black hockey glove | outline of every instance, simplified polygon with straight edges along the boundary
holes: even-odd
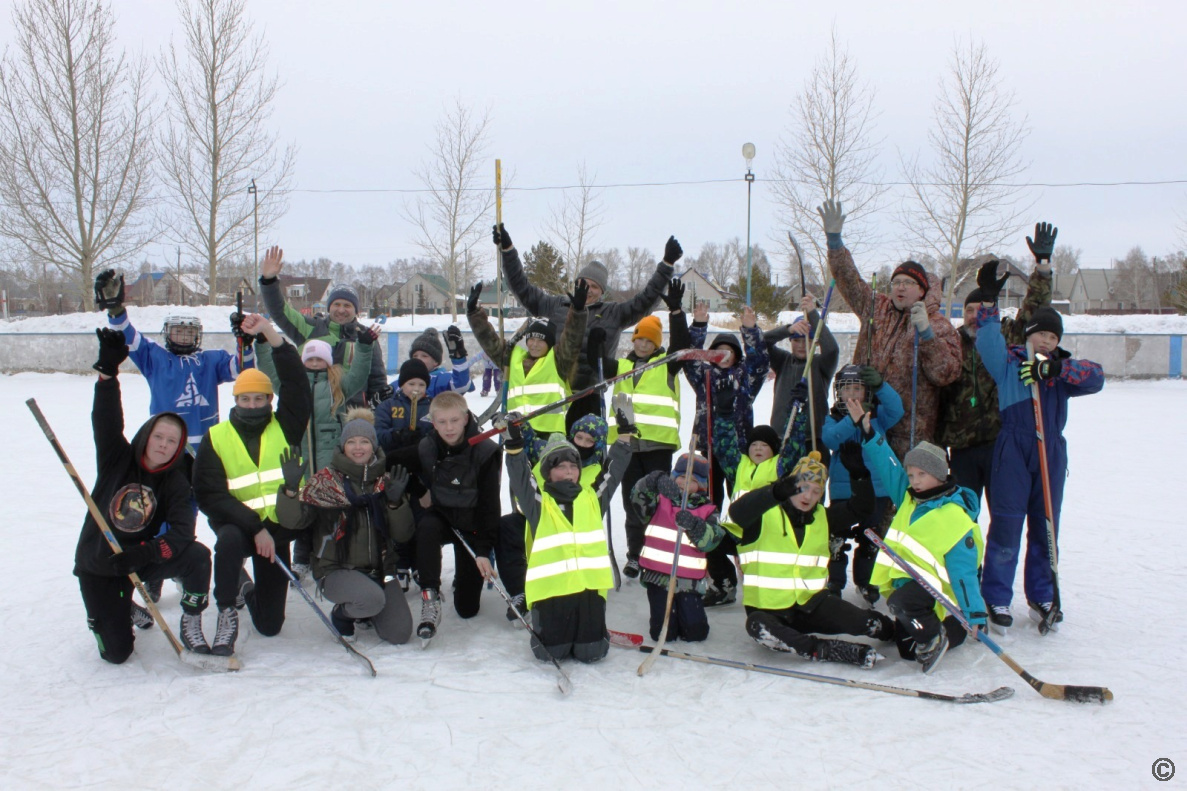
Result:
[[[683,299],[685,294],[685,287],[679,278],[672,278],[669,283],[667,291],[662,297],[670,312],[679,312],[682,308]]]
[[[521,423],[523,418],[521,414],[517,412],[507,413],[504,419],[506,436],[504,440],[504,448],[509,451],[514,452],[518,452],[523,449],[525,443]]]
[[[1041,263],[1045,260],[1049,262],[1053,253],[1058,230],[1049,223],[1042,222],[1036,223],[1034,239],[1026,237],[1027,244],[1035,258],[1036,263]]]
[[[409,473],[404,467],[397,465],[384,476],[384,493],[389,503],[394,506],[399,504],[403,497],[410,479]]]
[[[483,282],[479,281],[470,291],[467,301],[467,315],[475,314],[478,311],[480,299],[483,288]]]
[[[588,285],[584,278],[578,278],[574,284],[574,291],[568,294],[569,300],[572,308],[577,311],[584,310],[588,296]]]
[[[505,225],[500,223],[492,227],[492,238],[498,249],[504,250],[508,250],[513,247],[513,243],[509,234],[506,230]]]
[[[1041,360],[1027,360],[1021,364],[1019,373],[1022,383],[1028,386],[1036,382],[1054,379],[1059,377],[1062,367],[1062,358],[1055,356]]]
[[[467,352],[462,335],[461,330],[455,325],[450,325],[444,333],[445,341],[449,355],[451,359],[461,359],[467,357]]]
[[[96,278],[94,286],[96,305],[99,309],[106,310],[112,315],[117,315],[122,312],[125,295],[124,279],[122,275],[117,276],[113,269],[107,269],[100,273]]]
[[[794,385],[791,391],[791,399],[792,403],[798,403],[802,405],[808,403],[808,384],[802,379]]]
[[[1009,270],[999,279],[996,274],[1000,262],[996,260],[991,260],[983,264],[979,270],[976,279],[977,285],[982,294],[982,302],[995,302],[1010,275]]]
[[[638,433],[637,426],[630,421],[625,413],[621,408],[615,411],[616,426],[620,435],[634,435]]]
[[[155,541],[134,545],[127,548],[120,553],[112,555],[109,559],[109,563],[113,571],[119,576],[126,576],[155,561],[158,557],[153,545],[157,542]]]
[[[100,328],[95,331],[99,341],[99,352],[97,360],[92,367],[104,376],[115,377],[118,373],[119,365],[129,356],[129,350],[123,332],[109,328]]]
[[[683,255],[683,251],[681,246],[674,236],[670,236],[665,245],[665,249],[663,262],[673,266]]]
[[[304,473],[304,465],[301,456],[301,449],[297,444],[283,450],[280,455],[281,468],[286,490],[294,492],[300,492],[300,483]]]

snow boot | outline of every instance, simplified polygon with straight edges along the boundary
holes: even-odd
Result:
[[[341,604],[336,604],[331,610],[330,616],[333,626],[345,641],[353,643],[356,639],[355,630],[355,620],[346,616],[344,612],[344,606]]]
[[[937,636],[925,644],[916,644],[916,659],[922,666],[922,672],[928,674],[935,668],[948,650],[949,642],[945,631],[942,626]]]
[[[1042,624],[1048,616],[1053,606],[1053,602],[1043,602],[1041,603],[1029,602],[1029,614],[1032,620],[1037,624]],[[1050,631],[1058,631],[1058,624],[1062,622],[1063,618],[1063,612],[1061,610],[1055,614],[1054,619],[1050,625]]]
[[[637,556],[628,555],[626,563],[622,570],[623,575],[631,579],[635,579],[639,577],[640,573],[640,568]]]
[[[520,619],[517,612],[527,618],[526,597],[524,593],[520,593],[511,597],[511,605],[507,608],[506,613],[507,620],[511,622],[516,628],[522,628],[526,625]]]
[[[989,622],[994,632],[1003,635],[1007,634],[1008,629],[1013,625],[1013,619],[1011,614],[1009,605],[991,605],[989,609]]]
[[[241,610],[245,607],[247,595],[254,590],[254,583],[246,570],[241,568],[239,578],[239,591],[234,604],[235,610]]]
[[[162,595],[163,580],[153,580],[155,581],[145,582],[144,584],[149,596],[153,603],[159,603]]]
[[[131,604],[131,613],[132,623],[138,628],[143,630],[151,628],[154,622],[153,616],[146,608],[133,601]]]
[[[220,607],[219,611],[215,637],[213,645],[210,650],[212,654],[222,656],[233,656],[234,648],[238,633],[238,611],[233,607]]]
[[[723,580],[720,586],[711,582],[708,587],[703,597],[703,603],[706,608],[711,607],[722,606],[734,603],[736,600],[736,583],[729,580]]]
[[[202,630],[202,614],[198,612],[189,612],[183,611],[180,624],[181,641],[188,650],[200,654],[210,654],[211,650],[207,643]]]
[[[873,605],[879,600],[881,595],[878,587],[871,585],[858,586],[861,594],[868,604]]]
[[[811,657],[816,661],[827,661],[849,663],[867,670],[873,668],[878,659],[883,658],[873,647],[865,644],[833,639],[822,638],[818,641],[817,646]]]
[[[422,602],[420,621],[417,630],[417,634],[424,642],[435,636],[441,617],[441,602],[438,590],[427,588],[421,592]]]

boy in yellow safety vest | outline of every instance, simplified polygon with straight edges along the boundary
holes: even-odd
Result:
[[[881,657],[872,645],[819,637],[814,634],[848,634],[888,641],[895,635],[894,620],[871,609],[862,609],[827,591],[829,548],[828,515],[821,502],[829,471],[815,450],[799,460],[786,476],[745,494],[730,505],[729,516],[743,531],[738,546],[743,575],[743,601],[747,614],[746,631],[755,641],[773,650],[797,654],[810,660],[845,662],[869,669]],[[849,510],[856,519],[873,511],[874,497],[869,471],[862,460],[862,448],[856,443],[846,443],[838,453],[850,475],[854,494],[847,500],[831,507]]]
[[[524,439],[515,414],[509,414],[505,446],[511,491],[522,508],[531,537],[525,585],[526,602],[531,612],[532,625],[541,642],[532,637],[531,648],[540,660],[572,658],[589,663],[605,658],[610,643],[605,623],[606,592],[614,585],[604,523],[604,515],[629,460],[631,432],[620,428],[620,436],[609,451],[607,464],[590,485],[581,483],[581,459],[577,449],[560,434],[552,435],[541,454],[539,466],[543,484],[538,483],[524,451]]]
[[[983,628],[987,615],[980,588],[980,570],[984,557],[984,543],[978,522],[979,496],[953,481],[944,449],[922,441],[907,453],[901,465],[883,435],[871,428],[868,412],[862,421],[864,458],[899,509],[888,527],[885,542],[949,599],[960,607],[969,622]],[[887,597],[887,606],[896,619],[896,637],[901,657],[919,661],[925,674],[933,670],[950,646],[961,645],[967,634],[962,625],[920,585],[890,559],[880,552],[870,581]]]
[[[277,557],[287,565],[294,533],[278,526],[275,511],[276,496],[283,485],[281,453],[300,443],[312,412],[312,397],[306,370],[295,347],[285,342],[270,322],[256,313],[245,318],[241,327],[246,334],[263,336],[270,345],[280,386],[279,400],[273,410],[274,390],[268,376],[255,368],[240,372],[233,387],[235,402],[227,420],[210,428],[200,445],[194,462],[193,489],[200,510],[206,515],[217,538],[214,548],[214,597],[220,613],[211,653],[231,656],[238,633],[238,608],[246,605],[257,631],[264,636],[276,636],[283,626],[289,579],[272,560]],[[253,558],[254,582],[243,571],[243,560]]]

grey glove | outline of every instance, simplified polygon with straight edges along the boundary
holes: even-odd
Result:
[[[293,492],[300,492],[300,482],[304,474],[304,467],[300,447],[295,445],[282,450],[280,457],[282,473],[286,490]]]
[[[930,325],[926,306],[923,301],[918,301],[911,306],[910,313],[910,319],[917,332],[921,334],[927,331]]]
[[[840,201],[826,200],[822,206],[818,207],[818,212],[822,218],[825,232],[829,234],[835,233],[840,235],[845,218]]]
[[[683,492],[670,475],[665,475],[658,478],[656,486],[657,492],[671,501],[677,503],[681,502],[683,497]]]

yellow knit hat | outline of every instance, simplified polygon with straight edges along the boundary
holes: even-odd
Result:
[[[641,337],[650,340],[658,347],[662,345],[662,326],[660,320],[653,316],[646,316],[637,324],[632,337],[632,341]]]
[[[828,468],[821,462],[822,457],[819,451],[812,451],[796,463],[791,472],[792,477],[796,482],[805,481],[817,483],[823,488],[827,480],[828,474]]]
[[[242,371],[237,377],[233,386],[233,396],[250,393],[262,393],[273,396],[274,392],[271,381],[267,375],[255,368],[250,368]]]

